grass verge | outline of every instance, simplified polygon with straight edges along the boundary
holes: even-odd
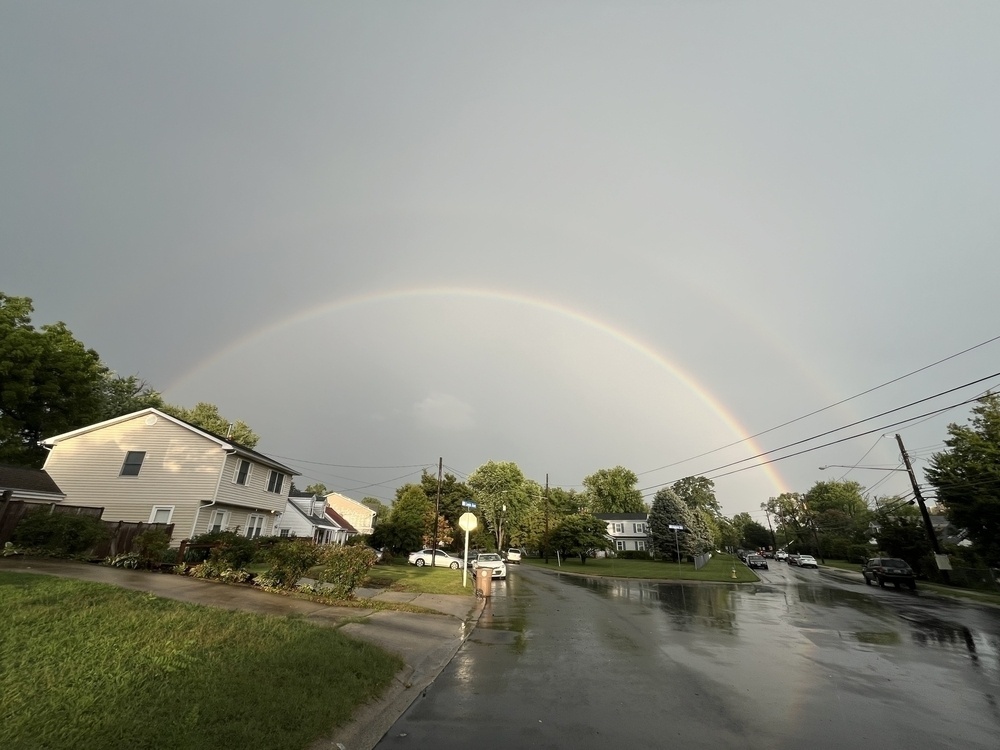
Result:
[[[292,750],[304,747],[350,717],[356,707],[380,695],[403,663],[372,645],[350,639],[336,631],[297,620],[221,610],[180,603],[106,585],[31,574],[0,572],[0,611],[5,613],[0,643],[0,747],[44,747],[53,750],[106,750],[168,747],[172,750],[261,747]]]
[[[630,560],[614,558],[589,558],[585,564],[577,557],[563,560],[561,568],[557,568],[557,561],[552,557],[547,567],[553,570],[559,569],[563,571],[598,576],[651,579],[717,582],[756,582],[760,580],[755,573],[734,557],[724,554],[715,554],[708,563],[699,570],[695,570],[693,563],[683,563],[679,565],[675,562],[662,561]],[[546,568],[544,560],[537,558],[525,558],[522,564]],[[734,569],[736,577],[732,578]]]
[[[372,569],[364,585],[367,587],[386,588],[392,591],[474,596],[474,583],[471,570],[467,575],[466,586],[462,586],[462,571],[448,568],[423,566],[419,567],[403,562],[379,564]]]

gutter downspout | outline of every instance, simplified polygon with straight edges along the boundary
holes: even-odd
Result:
[[[201,510],[214,506],[218,501],[218,496],[221,485],[221,482],[225,472],[226,460],[234,451],[226,450],[224,458],[221,466],[213,499],[206,505],[199,505],[195,517],[191,532],[189,538],[194,537],[200,515]]]

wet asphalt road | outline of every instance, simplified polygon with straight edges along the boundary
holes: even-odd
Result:
[[[494,748],[766,748],[770,750],[948,748],[996,750],[1000,747],[1000,609],[889,589],[864,586],[861,577],[771,564],[758,584],[674,584],[583,578],[514,565],[506,582],[494,582],[494,593],[475,631],[443,673],[390,729],[377,748],[489,749]]]

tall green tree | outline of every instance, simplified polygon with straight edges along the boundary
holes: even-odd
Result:
[[[507,537],[507,528],[518,526],[531,504],[531,498],[525,478],[517,464],[512,462],[498,462],[490,461],[477,468],[470,476],[468,482],[478,506],[478,512],[494,539],[498,550],[502,550]]]
[[[590,550],[597,550],[608,549],[610,544],[607,534],[607,524],[588,513],[565,516],[551,533],[550,544],[564,556],[579,555],[581,563],[585,564]]]
[[[148,408],[164,409],[165,403],[160,393],[154,389],[144,380],[137,375],[131,375],[123,377],[106,368],[101,385],[101,394],[102,402],[100,420],[111,419]]]
[[[416,484],[408,484],[396,490],[396,498],[387,522],[377,525],[373,534],[373,544],[387,547],[397,553],[407,553],[421,549],[424,538],[433,529],[434,517],[433,507],[420,485]]]
[[[636,488],[638,477],[634,472],[621,466],[608,469],[602,469],[584,478],[583,482],[590,512],[597,514],[624,513],[645,513],[648,509],[643,499],[641,491]]]
[[[38,468],[44,463],[45,451],[37,445],[41,439],[82,427],[101,418],[101,385],[105,370],[96,351],[86,348],[61,321],[37,329],[31,324],[32,302],[30,298],[9,296],[0,291],[0,462]]]
[[[324,496],[330,492],[324,483],[315,483],[305,487],[304,492],[305,492],[311,495]]]
[[[869,539],[872,513],[863,495],[864,489],[859,483],[852,481],[819,481],[804,496],[805,506],[809,515],[808,520],[815,524],[823,553],[839,559],[852,559],[863,554]]]
[[[945,440],[946,450],[933,455],[925,475],[937,492],[938,502],[947,509],[950,522],[954,527],[967,529],[969,539],[974,543],[976,551],[993,565],[1000,563],[1000,394],[990,393],[980,399],[974,408],[971,423],[966,425],[950,424],[947,429],[949,437]]]
[[[467,510],[461,503],[472,498],[472,491],[470,487],[457,479],[454,475],[446,472],[442,476],[439,513],[446,518],[451,528],[458,528],[458,520],[462,513]],[[425,493],[432,503],[436,503],[438,495],[438,478],[436,473],[431,473],[425,470],[422,474],[420,483]]]
[[[714,492],[714,481],[702,476],[694,476],[681,479],[673,484],[672,488],[677,494],[692,510],[703,509],[715,516],[721,516],[721,508]]]
[[[649,514],[650,536],[657,551],[667,559],[676,559],[678,547],[682,559],[698,553],[696,536],[691,532],[695,524],[691,509],[671,488],[661,488],[656,492]],[[671,525],[683,526],[684,530],[675,534],[675,530],[671,529]]]

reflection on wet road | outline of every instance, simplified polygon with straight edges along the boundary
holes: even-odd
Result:
[[[898,591],[866,588],[857,578],[774,565],[759,584],[680,584],[585,578],[525,567],[513,569],[506,583],[499,581],[476,629],[448,668],[387,734],[378,747],[553,747],[656,747],[681,743],[692,747],[752,745],[770,748],[1000,748],[1000,610]]]

